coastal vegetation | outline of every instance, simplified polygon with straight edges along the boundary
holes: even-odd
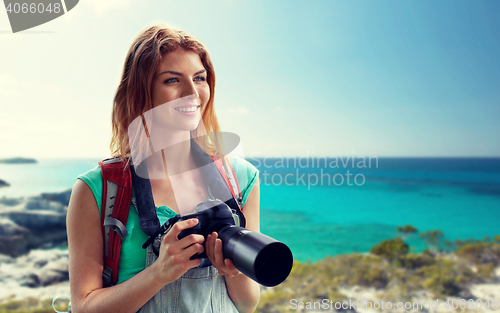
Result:
[[[325,300],[342,302],[349,298],[340,291],[352,288],[369,288],[376,291],[378,296],[388,301],[411,301],[424,292],[435,298],[459,297],[465,299],[473,298],[469,289],[472,284],[496,282],[495,270],[500,264],[500,235],[492,239],[457,241],[450,243],[441,242],[444,236],[440,230],[422,233],[419,237],[426,241],[428,248],[421,253],[409,253],[410,247],[403,241],[407,236],[418,232],[413,226],[398,227],[399,238],[385,240],[374,246],[368,254],[349,254],[332,257],[313,263],[307,262],[303,263],[295,262],[291,274],[281,285],[271,288],[263,288],[258,310],[260,313],[283,312],[292,312],[290,302],[292,298],[304,303]]]
[[[53,300],[49,299],[41,301],[35,298],[31,297],[23,300],[9,300],[0,304],[0,313],[13,313],[11,312],[20,313],[54,313],[52,306],[52,301]],[[67,311],[68,307],[69,301],[65,299],[60,299],[62,300],[57,300],[57,302],[54,306],[57,311],[63,312]]]
[[[377,293],[376,297],[389,301],[413,301],[424,293],[430,298],[450,298],[475,299],[469,290],[473,284],[484,283],[499,283],[495,271],[500,264],[500,236],[478,240],[457,240],[453,242],[443,242],[444,234],[439,231],[424,232],[419,237],[427,243],[428,248],[421,253],[411,253],[412,250],[405,241],[407,237],[419,233],[413,226],[409,225],[398,228],[398,238],[387,239],[372,247],[368,254],[348,254],[329,257],[313,263],[295,261],[290,275],[283,283],[275,287],[262,287],[261,299],[257,311],[261,313],[286,312],[296,311],[291,308],[291,299],[304,303],[326,299],[335,302],[350,301],[346,291],[357,289],[366,289]],[[44,313],[52,312],[50,300],[41,301],[31,298],[23,300],[11,300],[0,303],[0,313],[8,312],[27,313]],[[63,311],[67,307],[67,303],[61,302],[58,309]]]

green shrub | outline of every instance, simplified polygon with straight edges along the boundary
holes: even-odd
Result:
[[[351,278],[350,285],[357,285],[367,287],[374,287],[378,289],[385,288],[389,281],[389,274],[384,268],[375,266],[366,267],[358,268],[354,273],[353,277]]]
[[[416,228],[411,225],[407,225],[403,227],[399,226],[398,225],[397,230],[401,239],[404,241],[410,234],[417,233],[418,231]]]
[[[404,268],[413,270],[416,269],[420,268],[424,266],[428,266],[434,264],[435,261],[433,256],[427,253],[424,253],[420,254],[408,254],[400,257],[397,261],[396,265],[400,266]]]
[[[500,250],[497,245],[491,243],[485,242],[478,242],[471,244],[466,244],[458,248],[455,253],[458,256],[465,259],[470,262],[474,264],[484,264],[491,263],[496,266],[499,264],[500,254]]]
[[[433,251],[437,251],[439,248],[441,240],[444,238],[444,234],[439,230],[435,230],[433,231],[428,231],[420,234],[420,238],[424,239],[426,242],[429,248],[429,250]]]
[[[432,291],[437,297],[442,296],[457,296],[462,289],[459,284],[459,283],[464,281],[456,278],[459,277],[458,273],[455,268],[456,262],[452,261],[445,260],[441,260],[441,262],[437,262],[435,265],[424,267],[421,272],[424,276],[425,280],[422,286]]]
[[[404,243],[400,237],[395,239],[385,240],[371,248],[370,252],[376,255],[383,257],[389,261],[393,261],[408,253],[409,249],[408,245]]]
[[[47,299],[42,301],[31,297],[21,300],[12,300],[0,303],[0,313],[53,313],[54,311],[52,307],[52,300]],[[60,300],[60,305],[56,305],[56,309],[60,311],[65,311],[68,307],[68,301],[64,300]]]

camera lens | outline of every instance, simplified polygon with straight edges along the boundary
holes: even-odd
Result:
[[[270,287],[278,285],[287,278],[291,270],[293,263],[293,257],[289,248],[284,244],[270,237],[257,232],[253,232],[241,227],[232,226],[228,226],[219,231],[219,236],[223,243],[223,249],[225,258],[230,258],[233,262],[236,268],[249,277],[262,285]]]

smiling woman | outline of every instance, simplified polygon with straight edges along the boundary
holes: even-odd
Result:
[[[129,51],[114,102],[112,119],[113,135],[111,143],[112,153],[121,159],[119,171],[135,172],[139,165],[145,165],[144,178],[147,188],[138,188],[136,176],[132,179],[134,192],[126,220],[126,230],[118,226],[122,239],[116,284],[108,287],[103,283],[104,257],[108,250],[103,242],[101,215],[104,192],[100,166],[79,176],[72,193],[67,219],[72,307],[74,312],[215,312],[253,312],[259,300],[259,285],[240,272],[229,259],[224,259],[221,242],[216,231],[203,237],[197,233],[178,239],[179,232],[197,225],[198,219],[187,219],[176,223],[160,240],[159,253],[150,244],[145,251],[141,247],[150,234],[149,220],[143,220],[144,212],[154,214],[153,219],[161,224],[176,216],[192,213],[197,205],[212,198],[210,180],[206,179],[196,156],[197,148],[215,159],[219,155],[217,134],[220,130],[214,108],[215,73],[209,54],[202,43],[186,32],[159,25],[147,28],[136,38]],[[248,230],[259,232],[259,190],[257,169],[244,159],[224,155],[222,162],[232,165],[241,193],[241,210]],[[208,263],[192,256],[206,252]],[[133,137],[135,130],[145,135],[137,143]],[[151,206],[143,206],[140,198]],[[137,155],[145,156],[138,160]]]

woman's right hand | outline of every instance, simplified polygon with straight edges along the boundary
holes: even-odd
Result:
[[[196,234],[189,235],[179,240],[178,236],[181,231],[193,227],[198,223],[198,219],[194,218],[175,223],[167,233],[162,237],[159,255],[158,259],[151,265],[158,274],[158,277],[165,285],[180,278],[189,269],[199,266],[202,260],[198,259],[189,259],[194,255],[204,252],[204,248],[203,244],[205,239],[202,235]]]

